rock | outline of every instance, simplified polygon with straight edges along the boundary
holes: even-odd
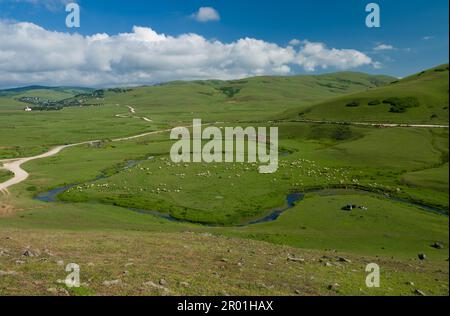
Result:
[[[293,292],[296,293],[294,294],[301,295],[301,291],[297,289]]]
[[[5,276],[13,276],[17,275],[17,272],[15,271],[4,271],[0,270],[0,277]]]
[[[407,284],[405,285],[414,286],[415,286],[414,282],[409,281],[405,283]]]
[[[161,279],[159,282],[159,284],[163,286],[167,284],[166,280],[165,279]]]
[[[337,283],[332,284],[328,285],[327,289],[331,291],[333,291],[337,292],[339,289],[340,285]]]
[[[104,281],[103,284],[105,286],[112,286],[117,285],[121,283],[121,280],[117,279],[117,280]]]
[[[437,249],[444,249],[444,245],[438,242],[436,242],[432,244],[431,247]]]
[[[414,292],[414,294],[421,296],[426,296],[426,294],[422,291],[418,289],[415,289]]]
[[[56,262],[58,266],[63,266],[64,265],[64,261],[63,260],[59,260]]]
[[[180,282],[180,286],[183,287],[187,288],[191,286],[190,285],[188,282]]]
[[[15,263],[18,264],[25,264],[26,262],[22,260],[16,260]]]
[[[420,260],[426,260],[427,256],[425,254],[422,253],[418,254],[419,261]]]
[[[58,291],[56,288],[48,288],[47,291],[48,292],[56,295]]]
[[[294,257],[290,256],[288,256],[287,260],[290,261],[302,263],[306,262],[305,261],[305,259],[301,258]]]
[[[328,262],[326,262],[325,261],[324,266],[328,267],[332,267],[334,265]]]
[[[49,249],[45,249],[44,252],[46,254],[50,257],[54,257],[55,256]]]
[[[167,293],[171,291],[167,288],[161,285],[157,284],[153,283],[155,282],[149,281],[144,283],[144,286],[156,288],[155,289],[161,290]]]
[[[351,263],[352,261],[346,258],[342,257],[338,257],[338,261],[341,262],[347,263]]]
[[[29,248],[25,250],[22,254],[22,256],[29,257],[38,257],[40,254],[41,253],[37,250],[33,250]]]

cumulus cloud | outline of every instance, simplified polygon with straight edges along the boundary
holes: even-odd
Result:
[[[342,70],[358,67],[364,65],[374,64],[371,58],[363,53],[353,49],[334,49],[336,48],[329,49],[322,43],[317,43],[306,41],[304,41],[304,45],[300,49],[296,57],[296,63],[308,71],[313,71],[317,68],[328,69],[326,68],[333,67]]]
[[[375,47],[374,48],[375,51],[379,51],[394,50],[395,48],[394,46],[387,44],[379,43],[381,44],[379,44]]]
[[[289,43],[289,45],[293,46],[297,46],[301,44],[301,41],[298,39],[292,39]]]
[[[192,16],[196,21],[201,22],[219,21],[220,20],[220,16],[218,12],[214,8],[210,7],[201,7],[196,13],[192,14]]]
[[[217,40],[209,40],[197,34],[184,34],[173,36],[158,33],[150,28],[135,26],[132,32],[113,35],[97,34],[86,36],[70,33],[50,31],[32,23],[23,22],[19,23],[0,21],[0,87],[7,87],[32,84],[102,86],[120,86],[150,84],[174,80],[209,79],[233,79],[259,75],[287,75],[293,73],[293,66],[299,66],[308,71],[327,68],[348,69],[366,65],[377,66],[370,58],[357,50],[327,48],[324,43],[303,42],[296,48],[291,46],[283,47],[273,43],[251,38],[243,38],[227,44]]]

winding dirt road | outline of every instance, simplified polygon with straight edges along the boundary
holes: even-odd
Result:
[[[9,171],[13,173],[14,177],[0,184],[0,195],[9,195],[8,187],[9,188],[26,180],[30,176],[26,171],[22,169],[22,165],[33,160],[41,159],[53,156],[57,154],[64,149],[71,147],[99,142],[99,140],[93,140],[73,144],[58,146],[45,153],[35,156],[31,157],[10,159],[0,160],[0,169],[4,169]],[[149,132],[127,137],[120,138],[112,140],[114,142],[130,140],[151,135],[156,134],[167,132],[173,129],[167,129],[163,130]],[[132,106],[127,106],[131,114],[136,114],[136,110]],[[148,122],[152,122],[149,118],[145,117],[133,117],[140,118]],[[125,117],[125,114],[119,114],[115,117]],[[190,125],[185,127],[191,127]]]
[[[0,192],[4,195],[8,195],[10,194],[8,190],[11,186],[18,184],[26,180],[29,175],[21,166],[25,163],[35,160],[49,157],[53,156],[57,154],[64,149],[71,147],[88,144],[92,144],[101,141],[99,140],[94,140],[92,141],[87,141],[68,145],[58,146],[45,153],[36,156],[23,158],[11,159],[0,160],[0,164],[4,164],[0,168],[1,169],[5,169],[13,173],[14,173],[14,177],[0,184]],[[170,132],[172,128],[167,129],[143,133],[137,135],[114,139],[111,141],[116,142],[131,140],[151,135],[154,135],[166,132]],[[185,126],[183,127],[189,128],[193,126]],[[210,125],[215,123],[205,124],[203,125]]]
[[[416,124],[394,123],[380,123],[358,122],[333,121],[319,120],[296,120],[295,122],[311,123],[324,124],[347,125],[365,126],[378,127],[391,127],[414,128],[435,128],[448,129],[450,125],[443,125],[421,124]]]

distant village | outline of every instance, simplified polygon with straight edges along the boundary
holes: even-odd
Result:
[[[57,101],[53,100],[45,99],[40,97],[30,96],[26,96],[18,98],[17,100],[24,103],[28,104],[24,109],[25,112],[40,111],[54,111],[61,110],[65,107],[86,106],[98,106],[102,105],[102,101],[104,100],[105,90],[96,90],[92,92],[80,94],[73,97]],[[124,93],[132,90],[130,89],[125,89],[116,88],[112,89],[106,90],[115,93]]]

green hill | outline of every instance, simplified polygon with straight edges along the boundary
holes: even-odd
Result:
[[[267,120],[284,111],[296,107],[307,107],[312,103],[321,101],[337,96],[373,88],[387,84],[396,79],[388,76],[375,76],[362,73],[348,72],[341,72],[332,74],[282,77],[256,77],[239,80],[223,81],[217,80],[195,81],[181,81],[171,82],[155,86],[134,88],[128,91],[118,93],[110,89],[105,91],[105,104],[128,104],[137,108],[140,112],[150,116],[155,120],[170,121],[175,117],[181,121],[188,121],[200,117],[206,120],[234,121],[241,120]]]
[[[449,89],[449,68],[447,63],[400,80],[394,81],[388,85],[338,97],[315,104],[306,109],[299,107],[284,113],[282,117],[291,119],[339,121],[352,122],[373,122],[444,124],[448,124]]]
[[[93,90],[89,88],[71,87],[57,87],[35,86],[26,86],[28,87],[23,87],[1,90],[0,91],[0,97],[7,97],[17,99],[24,97],[37,97],[54,101],[70,98],[74,96],[83,93],[87,93]]]

